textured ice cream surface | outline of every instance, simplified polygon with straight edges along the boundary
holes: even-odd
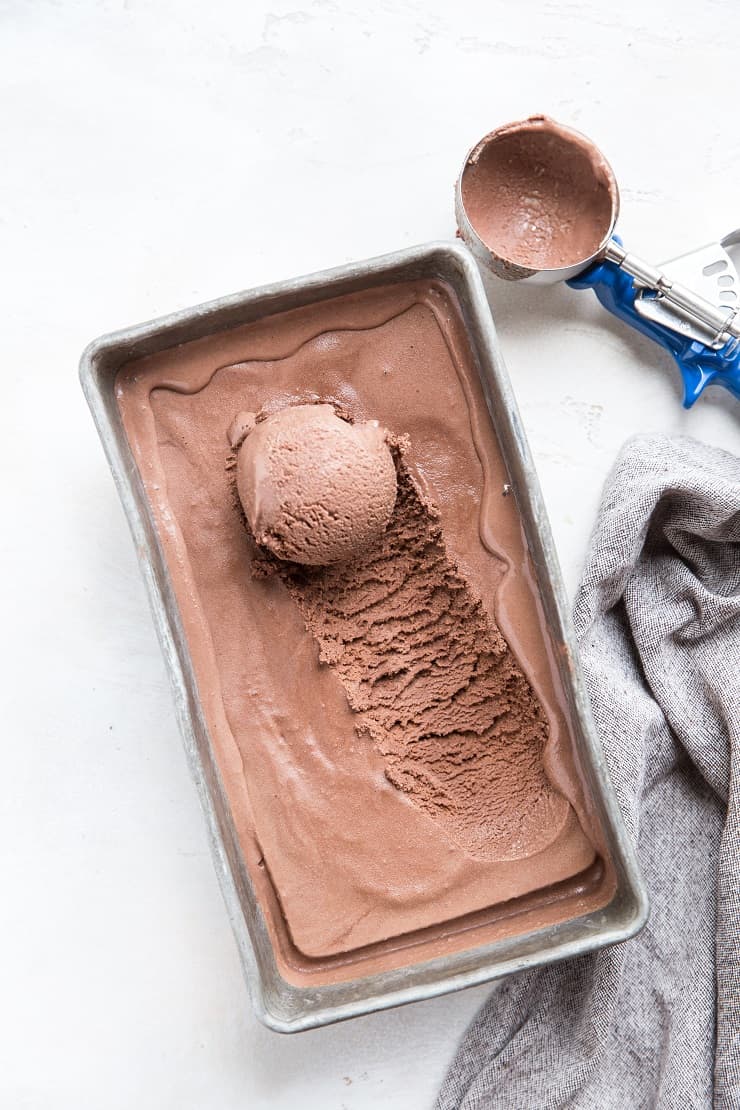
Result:
[[[246,874],[273,946],[281,977],[305,987],[337,983],[450,955],[572,919],[604,906],[614,891],[612,871],[601,862],[593,815],[573,753],[572,729],[515,499],[501,495],[509,476],[494,435],[461,315],[450,289],[422,279],[307,305],[147,356],[122,368],[115,387],[126,433],[157,526],[197,683],[198,699]],[[403,461],[430,513],[416,517],[421,531],[413,556],[401,529],[413,530],[418,504],[409,496],[400,465],[397,507],[376,549],[401,544],[410,561],[397,568],[399,586],[428,560],[438,584],[435,605],[452,607],[441,625],[453,634],[437,646],[419,607],[393,625],[394,588],[385,559],[375,565],[385,576],[360,640],[345,637],[339,621],[349,595],[370,597],[370,580],[322,602],[320,582],[341,577],[342,564],[313,568],[274,560],[281,571],[313,580],[290,587],[283,572],[255,578],[255,560],[273,558],[248,540],[235,500],[235,442],[255,426],[254,415],[228,425],[239,414],[265,414],[326,400],[359,425],[374,419],[394,437],[409,436]],[[425,673],[425,654],[445,662],[456,736],[442,737],[443,699],[427,724],[408,725],[403,678],[389,675],[402,655],[409,659],[409,700],[419,702],[424,683],[442,683],[442,670]],[[507,696],[507,674],[513,670],[510,716],[476,738],[467,725],[468,700]],[[379,664],[354,694],[348,685],[375,658]],[[524,724],[511,748],[503,733],[516,718]],[[478,799],[465,795],[476,777],[482,785]],[[511,780],[518,784],[510,807],[506,795]],[[457,810],[444,815],[445,796]],[[511,650],[502,652],[495,628]]]
[[[339,566],[306,568],[267,557],[253,566],[256,575],[280,574],[319,647],[320,659],[336,672],[354,713],[357,732],[369,738],[383,756],[387,780],[444,829],[449,837],[474,858],[515,859],[538,852],[568,820],[570,806],[548,780],[541,760],[549,731],[542,707],[498,627],[490,622],[479,600],[446,552],[437,509],[424,498],[398,453],[398,498],[383,540]]]
[[[353,424],[341,419],[330,404],[291,405],[258,421],[250,428],[246,413],[232,423],[232,438],[244,436],[238,449],[237,486],[240,500],[256,542],[281,559],[312,566],[322,566],[347,560],[380,539],[391,517],[396,499],[396,470],[384,429],[375,420]]]

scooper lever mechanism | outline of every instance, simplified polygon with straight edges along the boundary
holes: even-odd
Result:
[[[724,237],[720,243],[708,245],[656,268],[627,252],[617,236],[611,237],[601,259],[568,282],[574,289],[592,288],[599,300],[609,311],[658,343],[673,356],[681,372],[684,384],[684,407],[691,407],[708,384],[720,384],[740,399],[740,278],[726,248],[740,242],[740,229]]]

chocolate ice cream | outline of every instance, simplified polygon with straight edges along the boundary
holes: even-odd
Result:
[[[284,408],[250,427],[246,416],[232,423],[231,444],[238,448],[237,485],[240,499],[256,541],[280,558],[308,565],[326,565],[346,560],[376,541],[383,533],[393,512],[396,496],[396,471],[384,431],[375,420],[354,424],[339,418],[331,405],[299,405]]]
[[[607,903],[614,887],[576,764],[570,725],[514,496],[504,496],[507,477],[454,295],[440,283],[418,280],[312,304],[139,359],[119,371],[118,402],[171,576],[205,719],[232,821],[281,973],[295,983],[322,984],[396,968],[573,918]],[[375,420],[405,452],[397,454],[398,494],[386,531],[354,559],[320,568],[278,561],[250,540],[235,492],[235,457],[224,433],[235,415],[329,404],[356,426]]]
[[[541,758],[548,730],[543,710],[498,628],[489,621],[477,597],[446,553],[437,508],[425,500],[397,451],[400,476],[398,497],[390,524],[374,545],[340,564],[319,570],[278,559],[257,560],[255,574],[280,574],[319,647],[319,660],[335,670],[355,714],[355,729],[371,740],[383,757],[387,779],[444,828],[448,836],[474,858],[514,859],[534,853],[552,837],[551,829],[566,819],[569,804],[547,779]],[[316,480],[322,475],[321,460],[314,462]],[[302,419],[309,420],[310,406],[301,406]]]

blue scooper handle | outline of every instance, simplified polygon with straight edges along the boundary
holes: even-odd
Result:
[[[740,341],[731,338],[722,348],[716,350],[698,341],[685,337],[640,315],[635,308],[635,300],[639,292],[632,277],[613,262],[603,260],[592,265],[581,274],[566,283],[576,289],[593,289],[598,299],[610,312],[659,344],[673,356],[682,375],[684,386],[683,406],[688,409],[693,405],[707,385],[714,384],[722,385],[740,400]]]

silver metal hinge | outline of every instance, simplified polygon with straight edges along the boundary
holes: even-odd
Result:
[[[734,314],[740,307],[740,278],[734,263],[726,248],[740,243],[740,228],[726,236],[718,243],[709,244],[660,265],[661,280],[652,285],[644,285],[636,278],[635,285],[643,288],[636,298],[634,306],[638,314],[687,338],[700,342],[713,349],[722,348],[733,334]],[[671,302],[669,291],[676,283],[725,313],[725,321],[719,328],[701,320],[688,309]]]

